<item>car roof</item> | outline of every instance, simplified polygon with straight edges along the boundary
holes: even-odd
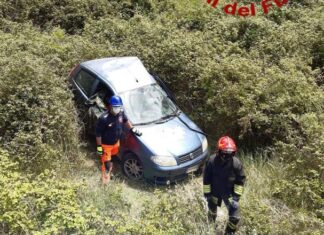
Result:
[[[97,75],[106,82],[118,93],[155,83],[157,82],[153,78],[148,72],[138,57],[111,57],[109,58],[105,58],[92,60],[80,63],[81,67],[85,67],[86,68]]]

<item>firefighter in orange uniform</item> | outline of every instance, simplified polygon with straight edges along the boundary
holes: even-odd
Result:
[[[102,179],[104,184],[108,184],[110,180],[111,174],[113,168],[113,164],[111,161],[112,157],[116,156],[118,154],[120,142],[119,141],[122,133],[123,125],[126,125],[127,128],[131,130],[131,132],[139,136],[142,134],[139,131],[133,127],[124,113],[122,107],[123,105],[122,100],[119,96],[113,95],[109,100],[108,110],[101,115],[96,125],[96,132],[97,154],[101,157],[102,165]]]

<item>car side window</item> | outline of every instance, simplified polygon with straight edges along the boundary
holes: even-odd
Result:
[[[86,95],[87,96],[89,97],[91,95],[92,87],[95,81],[95,78],[90,74],[83,70],[81,70],[78,74],[75,80],[75,81]]]
[[[113,93],[106,85],[101,82],[99,82],[95,90],[94,94],[97,94],[98,97],[105,102],[107,101],[107,99],[113,95]]]
[[[93,123],[95,122],[106,109],[106,106],[108,98],[113,94],[110,88],[98,80],[97,80],[93,88],[94,88],[94,92],[92,96],[90,97],[90,101],[92,105],[89,109],[89,116],[94,119]]]

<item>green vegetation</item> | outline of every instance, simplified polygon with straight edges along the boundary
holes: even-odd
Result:
[[[0,0],[0,141],[0,233],[45,234],[213,234],[213,225],[208,224],[201,189],[201,178],[196,178],[168,188],[128,182],[119,174],[109,187],[100,186],[98,164],[94,163],[95,153],[83,147],[87,141],[81,138],[82,126],[78,119],[67,80],[69,71],[78,62],[101,57],[118,56],[138,56],[151,71],[159,75],[175,93],[179,106],[213,136],[210,140],[211,145],[222,134],[229,134],[239,141],[239,147],[249,154],[241,153],[249,179],[242,202],[243,217],[239,234],[320,234],[324,229],[324,173],[324,95],[323,91],[324,45],[324,2],[320,0],[297,1],[281,9],[271,9],[269,14],[246,18],[227,16],[218,9],[214,10],[202,1],[150,0],[74,0],[68,1],[32,0],[24,1]],[[221,227],[225,224],[224,215],[219,217]]]

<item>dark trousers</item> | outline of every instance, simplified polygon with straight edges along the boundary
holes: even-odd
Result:
[[[223,200],[225,204],[228,211],[229,218],[225,232],[225,234],[235,234],[233,233],[237,230],[237,226],[240,220],[240,207],[234,208],[231,205],[228,199],[223,199],[215,197],[210,197],[212,198],[208,200],[208,205],[209,211],[208,216],[210,220],[214,222],[216,221],[217,213],[217,207],[220,207],[222,203]]]

